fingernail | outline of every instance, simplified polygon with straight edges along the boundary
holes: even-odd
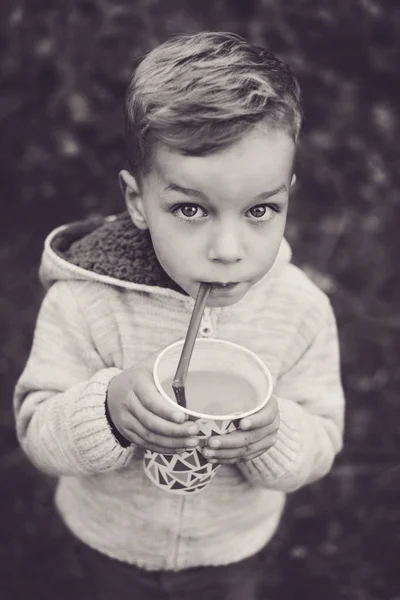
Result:
[[[204,449],[203,452],[203,456],[207,458],[211,457],[215,454],[214,453],[212,450],[208,449]]]
[[[193,424],[188,427],[188,433],[191,435],[196,435],[198,433],[198,429],[196,425]]]
[[[183,423],[185,420],[185,415],[177,412],[178,413],[174,413],[173,417],[175,422],[179,423]]]
[[[211,439],[209,442],[209,446],[212,448],[216,449],[221,447],[221,442],[217,439]]]
[[[191,447],[195,447],[197,446],[199,442],[198,438],[191,438],[186,440],[186,445]]]
[[[251,421],[247,419],[242,419],[240,423],[240,428],[243,429],[247,429],[251,427]]]

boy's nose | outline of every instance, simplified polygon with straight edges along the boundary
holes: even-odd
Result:
[[[215,231],[209,246],[208,254],[208,258],[213,261],[224,263],[234,263],[244,259],[244,254],[243,241],[240,232],[228,227],[223,228],[219,228]]]

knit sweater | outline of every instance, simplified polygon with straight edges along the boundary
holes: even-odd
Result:
[[[190,497],[171,494],[156,487],[144,473],[142,463],[143,451],[134,445],[123,447],[114,436],[105,414],[105,400],[109,381],[125,369],[185,335],[193,306],[193,299],[180,290],[159,265],[148,234],[134,228],[127,214],[58,228],[46,241],[39,275],[47,291],[38,316],[31,353],[15,389],[14,402],[18,437],[24,451],[37,468],[58,478],[56,504],[68,528],[85,543],[107,555],[150,570],[178,570],[194,566],[225,564],[238,561],[256,552],[270,540],[281,518],[286,494],[327,475],[342,444],[344,400],[340,378],[337,331],[329,299],[291,261],[290,247],[283,239],[276,261],[268,273],[236,304],[222,308],[206,308],[198,335],[236,342],[254,351],[266,364],[271,372],[280,415],[280,425],[275,445],[251,461],[221,466],[216,476],[202,492]]]

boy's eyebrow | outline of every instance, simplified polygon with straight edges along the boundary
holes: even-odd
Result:
[[[254,202],[265,200],[281,192],[286,192],[288,188],[286,184],[284,183],[272,190],[263,192],[256,196],[253,200]]]
[[[188,188],[172,183],[163,190],[163,193],[168,192],[176,192],[184,194],[188,196],[199,198],[200,197],[204,198],[204,194],[199,191],[194,189]],[[255,202],[259,201],[264,200],[281,192],[287,192],[287,186],[285,183],[272,190],[263,192],[256,196],[253,201]]]
[[[182,186],[172,183],[171,182],[163,191],[163,193],[168,192],[176,192],[184,194],[189,196],[196,197],[204,197],[204,196],[200,191],[189,188],[186,188]]]

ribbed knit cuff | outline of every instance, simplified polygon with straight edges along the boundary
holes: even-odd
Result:
[[[116,375],[120,374],[121,370],[114,368],[109,368],[97,372],[87,383],[74,408],[71,418],[71,434],[74,439],[74,444],[79,454],[78,458],[86,470],[96,473],[117,469],[126,465],[133,453],[133,445],[123,448],[112,432],[105,413],[105,402],[109,383]]]
[[[280,426],[275,444],[267,451],[251,461],[236,464],[245,477],[254,483],[258,483],[268,485],[296,474],[298,468],[303,426],[304,412],[302,408],[292,401],[277,398],[280,417]]]

